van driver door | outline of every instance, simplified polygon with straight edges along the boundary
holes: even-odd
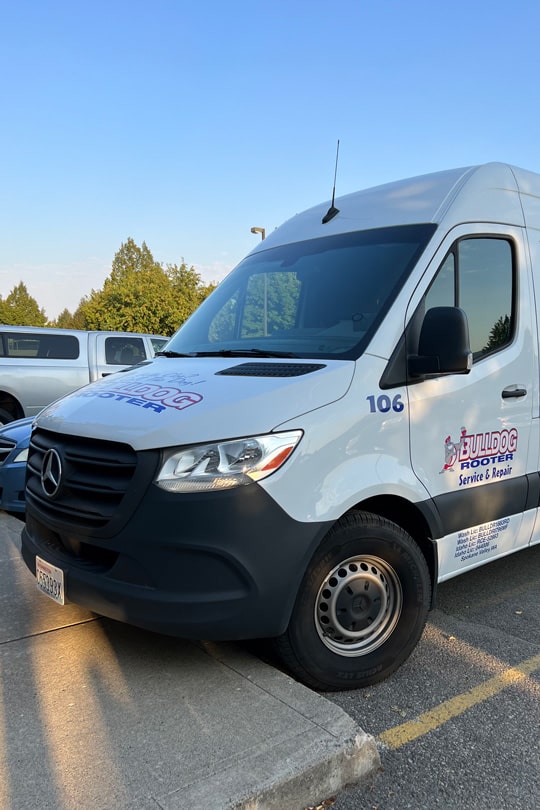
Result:
[[[440,519],[438,545],[439,581],[525,545],[530,541],[538,498],[538,475],[527,476],[537,468],[535,450],[531,446],[533,409],[538,412],[538,370],[535,366],[535,320],[532,315],[533,296],[529,287],[528,260],[519,229],[490,226],[488,235],[484,224],[471,233],[471,227],[457,229],[441,248],[433,281],[421,299],[412,300],[407,321],[419,310],[425,311],[434,306],[460,306],[467,315],[473,361],[471,373],[410,380],[408,387],[411,462],[415,474],[425,487]]]

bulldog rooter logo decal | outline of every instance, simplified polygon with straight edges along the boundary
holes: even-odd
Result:
[[[460,432],[460,438],[454,441],[449,434],[444,441],[444,464],[439,473],[452,472],[458,463],[460,471],[471,471],[459,475],[459,486],[488,481],[512,474],[512,463],[518,444],[518,430],[513,428],[481,433],[469,434],[466,428],[462,426]]]

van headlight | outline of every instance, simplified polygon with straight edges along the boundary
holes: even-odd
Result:
[[[173,449],[166,452],[162,466],[154,482],[161,488],[170,492],[185,492],[206,491],[226,489],[248,484],[265,478],[281,467],[289,457],[300,440],[303,431],[297,430],[286,432]]]

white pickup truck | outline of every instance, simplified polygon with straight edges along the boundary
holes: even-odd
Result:
[[[84,331],[1,325],[0,330],[0,425],[27,416],[33,416],[55,400],[85,385],[122,369],[152,358],[167,342],[168,338],[155,335],[106,331]]]

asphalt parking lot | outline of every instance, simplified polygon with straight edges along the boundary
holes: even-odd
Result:
[[[368,690],[328,695],[377,739],[382,768],[367,781],[339,794],[332,810],[431,810],[438,807],[447,810],[538,810],[540,804],[540,549],[538,545],[440,585],[437,608],[431,613],[422,640],[407,663],[389,680]]]
[[[39,593],[17,556],[17,522],[8,517],[11,543],[3,548],[0,656],[0,807],[4,810],[76,810],[160,810],[221,810],[232,805],[219,798],[237,793],[247,775],[275,787],[276,779],[301,764],[309,781],[300,786],[301,801],[289,801],[287,792],[253,803],[238,804],[250,810],[324,808],[339,810],[429,810],[433,808],[489,810],[539,810],[540,801],[540,545],[440,585],[437,608],[430,615],[422,640],[407,663],[390,680],[369,689],[319,696],[252,656],[253,646],[206,650],[96,618],[73,605],[60,608]],[[354,753],[361,760],[349,788],[343,763],[352,752],[342,745],[353,735],[361,740]],[[208,677],[205,700],[201,703],[200,671]],[[220,766],[213,774],[207,769],[207,755]],[[317,783],[316,772],[328,778]],[[227,707],[222,706],[225,683]],[[185,747],[191,733],[194,745]]]

